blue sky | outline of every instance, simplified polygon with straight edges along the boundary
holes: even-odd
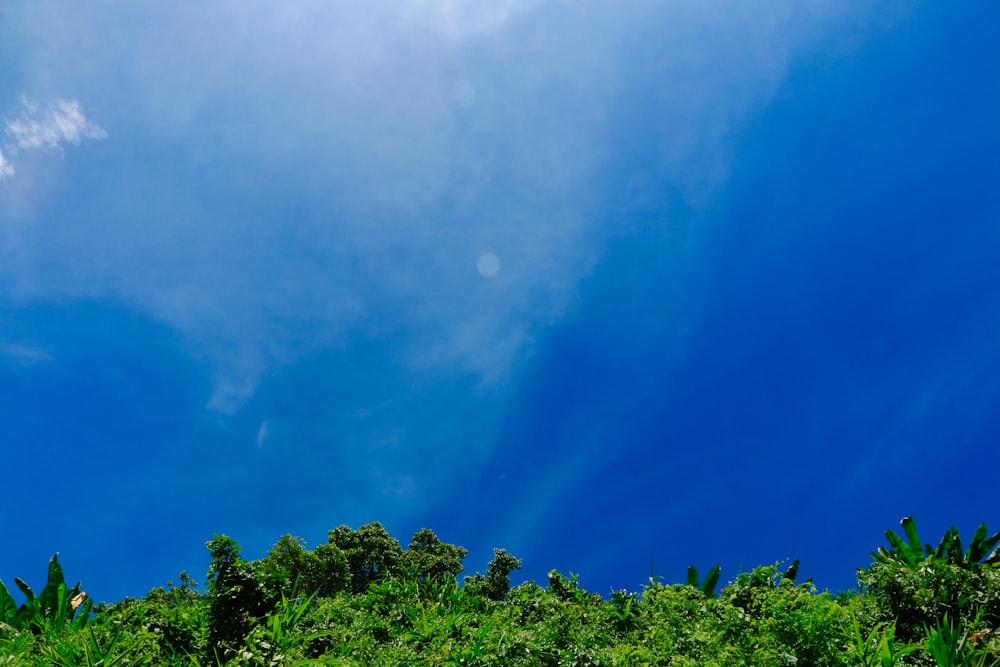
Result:
[[[421,526],[469,549],[466,571],[484,570],[495,546],[524,558],[523,578],[543,580],[547,570],[573,571],[590,591],[641,587],[651,567],[669,582],[719,562],[728,581],[742,569],[797,557],[820,588],[844,589],[903,515],[914,514],[927,542],[949,527],[1000,526],[989,474],[1000,462],[1000,156],[1000,50],[991,32],[1000,11],[989,2],[474,2],[143,3],[14,0],[0,7],[0,419],[3,443],[0,578],[40,581],[52,552],[97,600],[137,596],[187,570],[200,580],[208,564],[204,541],[226,532],[257,558],[285,532],[315,544],[337,525],[381,521],[404,543]]]

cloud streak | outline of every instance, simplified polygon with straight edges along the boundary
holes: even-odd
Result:
[[[430,460],[427,488],[459,463],[449,442],[473,441],[467,460],[481,461],[496,444],[505,403],[541,334],[566,314],[611,240],[634,229],[636,200],[666,210],[670,197],[698,202],[726,182],[730,140],[747,117],[771,99],[798,48],[839,17],[824,3],[790,13],[763,2],[735,13],[722,3],[582,3],[569,8],[512,1],[495,10],[464,3],[369,3],[363,12],[323,2],[250,8],[235,2],[194,9],[154,1],[144,6],[141,21],[109,2],[84,11],[43,0],[20,27],[32,49],[31,68],[57,62],[63,78],[52,85],[100,92],[118,143],[130,151],[109,161],[93,188],[78,187],[71,212],[41,203],[0,266],[0,277],[28,299],[104,299],[127,304],[181,333],[187,353],[204,362],[214,385],[205,407],[229,417],[260,406],[247,440],[265,417],[283,425],[292,421],[263,403],[264,386],[312,356],[337,348],[347,360],[366,344],[379,349],[357,376],[379,375],[379,384],[361,399],[344,389],[344,409],[395,401],[414,410],[392,416],[400,443],[379,469],[403,473]],[[77,108],[30,109],[7,131],[11,144],[51,149],[99,134]],[[453,400],[414,406],[402,400],[408,390],[443,379],[456,382]],[[453,413],[458,404],[473,407],[488,430],[470,432]],[[605,177],[625,164],[641,165],[611,185]],[[334,440],[335,425],[324,413],[321,439]],[[476,391],[498,397],[486,407],[468,395]],[[292,426],[262,438],[277,446]],[[498,260],[479,263],[487,250]],[[330,374],[344,372],[339,357]]]
[[[14,175],[15,171],[13,167],[6,159],[2,151],[0,151],[0,180],[8,178]]]
[[[821,3],[795,17],[764,4],[733,18],[722,4],[660,8],[636,1],[608,9],[590,2],[571,11],[551,10],[541,3],[515,1],[485,9],[464,3],[371,3],[364,12],[342,11],[326,3],[251,10],[232,2],[193,14],[170,3],[149,5],[157,36],[118,27],[123,19],[111,5],[70,16],[62,3],[41,4],[48,45],[73,44],[86,55],[79,64],[54,46],[37,54],[38,62],[59,61],[75,83],[108,91],[116,109],[132,110],[114,125],[135,128],[136,136],[121,139],[157,160],[109,176],[121,191],[100,193],[91,217],[103,219],[101,233],[78,241],[97,270],[84,282],[66,272],[19,276],[40,294],[91,292],[126,300],[181,330],[216,367],[217,393],[211,404],[231,412],[252,396],[262,377],[307,352],[366,328],[415,332],[404,360],[413,367],[476,373],[491,382],[512,376],[538,331],[560,318],[616,228],[601,217],[603,169],[630,149],[651,151],[644,195],[658,197],[672,178],[684,196],[702,198],[726,179],[728,136],[748,111],[767,102],[809,26],[831,21],[832,10]],[[47,148],[102,135],[74,103],[58,103],[7,124],[12,146]],[[476,264],[486,247],[503,259],[503,270],[485,285]],[[632,135],[635,110],[662,119],[654,136]],[[280,191],[299,200],[294,207],[278,200]],[[140,236],[135,228],[136,210],[147,223]],[[182,41],[190,46],[181,51],[163,46]]]
[[[107,132],[98,125],[87,118],[77,100],[60,99],[41,110],[39,105],[22,96],[21,101],[23,109],[19,117],[12,119],[8,118],[4,120],[4,147],[11,156],[17,156],[19,152],[40,150],[59,151],[65,143],[77,145],[86,140],[99,140],[107,138]],[[0,179],[9,178],[15,174],[15,169],[0,151]]]
[[[29,368],[41,363],[50,362],[54,360],[49,352],[37,346],[0,341],[0,360],[3,360],[7,365],[23,368]]]
[[[40,114],[38,105],[22,97],[24,112],[20,118],[5,121],[5,133],[11,145],[18,149],[56,149],[66,142],[76,145],[87,139],[103,139],[107,137],[106,131],[85,117],[78,101],[61,99],[50,105]]]

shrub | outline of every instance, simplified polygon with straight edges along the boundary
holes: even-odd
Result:
[[[956,527],[948,529],[937,548],[921,544],[912,516],[901,520],[907,539],[903,539],[890,530],[885,532],[891,548],[881,548],[874,554],[871,567],[858,570],[858,580],[862,593],[861,614],[867,630],[879,623],[895,621],[897,636],[905,642],[917,642],[925,639],[925,628],[936,625],[946,614],[957,623],[968,627],[976,620],[986,628],[996,628],[1000,623],[1000,558],[995,546],[1000,540],[1000,532],[988,538],[985,523],[979,526],[968,549],[963,549]]]

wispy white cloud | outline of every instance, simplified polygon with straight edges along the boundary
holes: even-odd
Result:
[[[263,447],[264,443],[270,435],[271,430],[269,421],[265,420],[260,425],[257,432],[256,441],[257,447],[259,448]]]
[[[772,99],[796,51],[842,19],[834,2],[802,3],[795,10],[760,0],[734,10],[731,3],[584,2],[558,6],[527,0],[493,3],[372,0],[363,10],[320,0],[249,7],[236,0],[224,0],[208,8],[155,0],[143,5],[142,17],[106,1],[79,11],[61,2],[39,0],[17,25],[34,51],[24,57],[29,78],[61,77],[54,84],[101,90],[130,151],[105,177],[109,184],[76,201],[73,215],[87,224],[58,225],[66,216],[50,215],[23,226],[18,261],[0,262],[0,275],[29,297],[98,297],[122,300],[181,331],[191,351],[211,364],[216,386],[208,407],[223,413],[239,412],[267,376],[321,348],[382,337],[401,374],[475,376],[491,388],[514,376],[539,332],[562,316],[622,221],[607,213],[605,176],[627,150],[643,151],[638,197],[663,197],[669,191],[696,201],[717,190],[729,174],[729,143],[741,124]],[[97,138],[104,132],[73,102],[26,111],[6,129],[11,146],[45,148]],[[487,249],[503,263],[476,266]]]
[[[0,151],[0,180],[8,178],[14,175],[15,171],[13,167],[6,159],[1,149]]]
[[[106,131],[86,117],[78,101],[59,99],[43,109],[23,95],[21,99],[22,109],[19,118],[4,118],[4,137],[3,148],[13,157],[22,151],[45,150],[60,150],[65,143],[77,145],[86,140],[100,140],[108,136]],[[0,180],[12,177],[16,171],[10,161],[0,151]]]
[[[24,368],[28,368],[41,363],[52,361],[52,356],[47,350],[33,345],[29,345],[18,343],[0,342],[0,358],[9,365]]]
[[[103,139],[107,137],[106,131],[85,117],[78,101],[61,99],[49,105],[40,113],[39,106],[22,96],[23,113],[18,119],[5,119],[5,135],[8,141],[8,148],[14,151],[22,149],[57,149],[65,142],[77,145],[87,139]]]

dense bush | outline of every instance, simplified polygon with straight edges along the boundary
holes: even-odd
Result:
[[[883,547],[873,554],[873,562],[869,567],[858,571],[859,586],[863,594],[859,601],[860,615],[869,629],[879,623],[894,623],[896,636],[902,642],[917,642],[926,638],[929,629],[947,616],[950,622],[966,630],[970,633],[1000,627],[1000,550],[996,546],[1000,541],[1000,531],[989,538],[985,524],[980,525],[966,550],[964,549],[956,528],[950,528],[936,547],[921,543],[914,520],[909,516],[900,521],[906,536],[905,540],[890,530],[885,532],[891,548]]]

